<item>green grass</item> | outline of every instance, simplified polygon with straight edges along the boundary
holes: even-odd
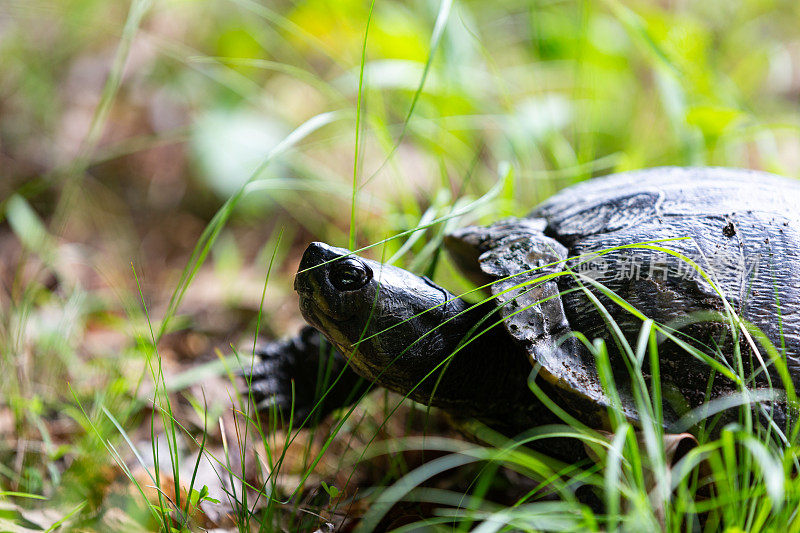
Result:
[[[656,334],[672,334],[643,315],[639,339],[607,339],[627,356],[638,409],[648,417],[638,429],[611,413],[610,435],[586,428],[562,411],[564,425],[531,429],[529,440],[562,433],[591,444],[598,461],[565,466],[474,423],[464,430],[478,437],[466,440],[437,413],[379,391],[312,428],[279,429],[255,417],[233,372],[249,365],[255,341],[292,334],[301,322],[290,286],[301,252],[309,240],[325,240],[430,276],[456,294],[482,299],[441,253],[442,236],[461,225],[520,215],[564,186],[593,176],[648,166],[702,164],[759,168],[795,177],[798,173],[797,25],[800,8],[790,1],[668,3],[603,1],[401,2],[310,1],[264,5],[248,0],[102,2],[98,0],[10,2],[0,8],[0,353],[0,529],[103,530],[199,529],[312,530],[325,521],[411,530],[414,520],[442,530],[799,530],[796,428],[783,438],[755,423],[747,406],[736,423],[723,427],[714,413],[700,426],[698,446],[674,465],[667,459],[660,421],[661,391],[637,379],[644,361],[657,362]],[[744,381],[746,375],[685,344],[719,372]],[[592,511],[575,494],[579,486],[598,496],[606,511]],[[759,344],[760,336],[729,311],[723,319]],[[610,350],[594,339],[582,339],[606,369]],[[606,372],[603,384],[614,399],[615,383]],[[773,359],[782,348],[758,345]]]

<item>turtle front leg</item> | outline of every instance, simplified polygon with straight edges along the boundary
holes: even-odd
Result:
[[[263,413],[276,415],[280,425],[288,425],[291,416],[293,426],[314,425],[334,410],[354,404],[368,388],[368,383],[350,368],[345,357],[325,339],[321,332],[307,325],[297,336],[264,344],[257,348],[255,354],[260,360],[253,365],[252,369],[245,369],[243,374],[256,408]]]

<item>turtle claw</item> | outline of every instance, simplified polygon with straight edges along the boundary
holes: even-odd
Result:
[[[286,401],[282,396],[277,395],[273,395],[256,403],[256,409],[260,412],[275,412],[285,418],[286,412],[291,410],[291,403]]]
[[[281,413],[285,412],[288,414],[292,409],[292,403],[290,399],[278,394],[274,394],[256,403],[257,410],[263,412],[268,412],[276,410]]]
[[[274,407],[278,407],[278,403],[277,396],[273,395],[268,398],[257,403],[256,407],[258,411],[267,411]]]
[[[333,410],[356,401],[365,388],[356,374],[346,366],[346,360],[332,348],[317,330],[306,326],[297,337],[267,343],[259,347],[254,354],[260,359],[249,369],[242,370],[241,375],[250,389],[243,392],[250,396],[258,411],[274,415],[283,425],[292,420],[295,426],[305,424],[312,415],[317,421]],[[326,374],[325,369],[331,380],[327,383],[317,383],[317,376]],[[324,401],[319,402],[324,393]]]
[[[268,343],[256,350],[256,355],[261,360],[252,366],[252,370],[245,370],[242,374],[246,384],[244,394],[249,394],[257,410],[264,413],[277,414],[280,420],[288,421],[291,417],[297,420],[304,417],[314,405],[314,388],[305,383],[312,376],[316,376],[316,372],[307,372],[302,363],[304,359],[292,339]]]

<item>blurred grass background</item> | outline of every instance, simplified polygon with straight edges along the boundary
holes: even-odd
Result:
[[[236,347],[247,355],[258,327],[264,340],[294,333],[301,323],[291,286],[299,255],[309,240],[362,247],[424,224],[485,193],[505,175],[509,178],[499,196],[449,226],[521,214],[560,188],[595,175],[658,165],[721,165],[763,169],[794,177],[800,170],[800,4],[790,0],[627,1],[505,0],[492,2],[308,0],[299,2],[240,0],[107,2],[99,0],[2,0],[0,8],[0,510],[3,527],[59,527],[61,519],[88,529],[149,529],[160,523],[147,504],[160,502],[152,475],[160,460],[159,485],[186,487],[193,471],[219,502],[197,502],[194,526],[241,528],[252,518],[236,510],[242,487],[210,460],[195,464],[199,441],[215,456],[243,466],[255,487],[264,482],[257,442],[242,443],[231,408],[236,392],[219,361]],[[398,453],[355,469],[346,453],[375,437],[423,431],[453,435],[438,417],[428,421],[408,405],[381,427],[390,399],[378,393],[362,404],[334,442],[293,500],[275,507],[261,524],[301,524],[302,506],[339,525],[358,516],[370,488],[390,483],[426,457]],[[366,252],[379,259],[401,253],[396,263],[434,276],[454,292],[469,287],[436,252],[444,224],[426,230]],[[317,431],[301,433],[283,465],[276,499],[294,492],[331,425]],[[182,428],[176,437],[159,413],[168,404]],[[202,233],[219,211],[225,215],[210,241]],[[469,482],[469,474],[453,474],[441,483],[450,487]],[[180,304],[173,319],[169,300],[180,287]],[[188,263],[199,266],[190,283],[181,274]],[[209,253],[205,261],[189,262],[195,249]],[[261,297],[273,253],[260,322]]]

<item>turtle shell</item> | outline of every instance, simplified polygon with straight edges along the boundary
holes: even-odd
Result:
[[[590,180],[566,189],[535,208],[526,219],[505,220],[485,228],[468,227],[454,235],[463,265],[464,249],[472,248],[482,275],[493,282],[490,288],[501,306],[506,330],[541,367],[540,373],[585,419],[604,413],[610,402],[600,382],[593,355],[573,334],[579,332],[589,339],[614,337],[608,332],[616,329],[634,347],[645,317],[652,319],[668,333],[659,348],[660,375],[668,403],[664,410],[665,423],[673,422],[683,412],[704,402],[709,385],[714,397],[739,389],[740,360],[747,387],[783,387],[774,359],[783,358],[795,387],[800,385],[800,191],[799,181],[759,172],[717,168],[656,168]],[[632,420],[638,418],[630,389],[630,353],[621,342],[608,342],[623,414]],[[778,351],[768,350],[748,324],[760,330]],[[609,290],[638,311],[631,313],[608,296]],[[686,345],[717,358],[711,361],[696,357]],[[651,370],[646,361],[641,367],[646,380]]]

